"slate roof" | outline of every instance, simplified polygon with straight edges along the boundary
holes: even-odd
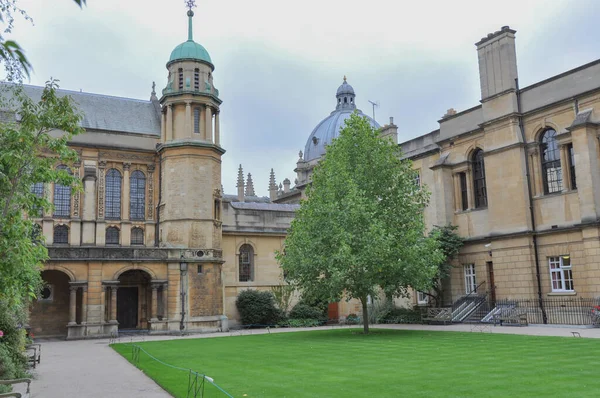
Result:
[[[255,210],[278,211],[294,212],[300,208],[300,205],[294,204],[286,204],[264,203],[258,203],[236,202],[231,202],[230,204],[233,208],[238,209]]]
[[[139,134],[147,134],[160,136],[161,132],[160,119],[155,107],[151,101],[73,91],[58,89],[59,96],[69,95],[77,105],[79,109],[84,115],[81,125],[86,129]],[[44,87],[28,85],[24,85],[24,92],[36,102],[40,99]]]

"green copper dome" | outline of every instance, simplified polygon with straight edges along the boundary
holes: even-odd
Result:
[[[194,60],[207,63],[214,68],[210,56],[204,47],[193,40],[192,23],[192,17],[195,15],[191,9],[187,12],[188,18],[188,40],[185,42],[177,46],[172,52],[168,63],[181,60]]]
[[[191,59],[208,63],[212,65],[212,62],[210,56],[205,48],[201,45],[197,43],[192,40],[189,40],[177,46],[172,52],[170,56],[169,62],[178,60]]]

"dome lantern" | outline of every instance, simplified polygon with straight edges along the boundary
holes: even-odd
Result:
[[[193,40],[193,24],[192,19],[194,15],[192,8],[195,7],[194,1],[188,1],[187,5],[189,9],[187,13],[188,19],[188,40],[185,42],[179,45],[172,51],[168,62],[167,67],[173,62],[180,61],[190,60],[204,63],[211,67],[214,71],[214,66],[208,52],[201,44],[197,43]]]

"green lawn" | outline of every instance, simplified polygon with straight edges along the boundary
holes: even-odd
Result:
[[[599,340],[579,338],[539,337],[481,333],[430,332],[422,331],[374,330],[367,336],[360,334],[358,329],[333,330],[149,342],[139,343],[146,351],[166,363],[204,373],[214,378],[215,382],[235,397],[412,397],[596,397],[600,395]],[[186,397],[188,377],[186,372],[169,368],[154,361],[142,353],[138,367],[176,397]],[[112,347],[130,361],[131,347],[118,343]],[[210,397],[222,396],[211,392]]]

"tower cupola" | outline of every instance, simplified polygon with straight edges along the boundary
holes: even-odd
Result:
[[[353,87],[347,83],[347,79],[345,75],[342,84],[338,87],[336,95],[337,103],[336,110],[352,110],[356,109],[355,100],[355,93]]]

